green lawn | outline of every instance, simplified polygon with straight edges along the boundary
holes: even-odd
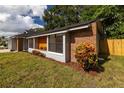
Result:
[[[100,73],[95,76],[93,76],[87,73],[83,72],[82,73],[73,69],[73,68],[58,63],[47,59],[35,56],[28,53],[20,52],[18,53],[6,53],[0,54],[0,87],[124,87],[124,57],[120,57],[112,56],[110,61],[107,61],[107,62],[103,64],[103,66],[105,69],[105,71]]]

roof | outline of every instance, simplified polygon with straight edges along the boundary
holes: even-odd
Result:
[[[71,25],[59,28],[56,28],[52,30],[44,31],[37,32],[32,29],[28,31],[18,35],[13,36],[15,37],[22,38],[24,37],[28,37],[40,35],[51,33],[58,32],[60,32],[64,30],[68,30],[69,29],[78,27],[88,25],[91,23],[95,22],[97,20],[92,20],[90,21],[89,21],[81,23]]]
[[[31,30],[25,30],[27,31],[20,34],[12,36],[11,38],[22,38],[30,36],[36,33],[37,32],[33,29],[29,29]]]
[[[25,37],[25,34],[23,33],[21,34],[16,35],[9,37],[12,38],[21,38]]]

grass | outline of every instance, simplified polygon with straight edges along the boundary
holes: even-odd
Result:
[[[105,69],[105,71],[100,73],[95,76],[93,76],[87,73],[77,71],[72,68],[47,59],[35,56],[28,53],[23,52],[19,52],[17,53],[4,53],[0,54],[0,87],[35,87],[39,88],[48,87],[124,87],[124,61],[124,57],[114,56],[110,56],[111,60],[107,61],[103,66]]]

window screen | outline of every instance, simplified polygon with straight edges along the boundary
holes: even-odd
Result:
[[[33,38],[29,39],[29,48],[33,48],[33,39],[31,39]]]
[[[62,34],[59,34],[55,35],[50,35],[49,38],[49,49],[48,50],[50,51],[59,53],[63,53],[63,35]]]

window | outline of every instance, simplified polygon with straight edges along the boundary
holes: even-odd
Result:
[[[59,53],[63,53],[63,35],[62,34],[59,34],[55,35],[50,35],[49,38],[49,49],[48,50],[50,51]]]
[[[33,39],[31,39],[33,38],[29,39],[29,48],[33,48]]]

